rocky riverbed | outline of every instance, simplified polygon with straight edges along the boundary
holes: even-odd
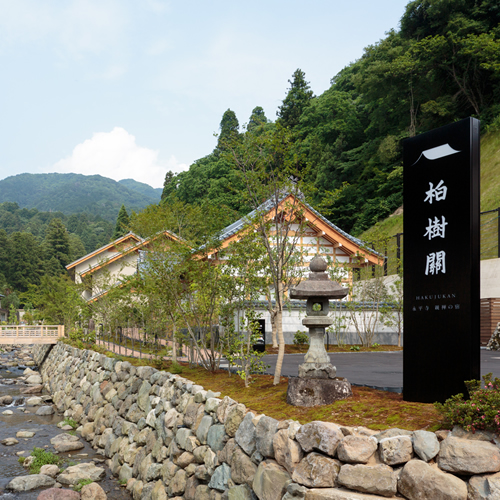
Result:
[[[0,500],[14,499],[59,500],[97,499],[127,500],[132,498],[130,493],[116,482],[106,465],[104,457],[100,455],[68,425],[64,423],[64,416],[56,412],[51,397],[43,388],[41,379],[31,355],[31,348],[27,346],[4,346],[0,354]],[[57,454],[63,460],[59,466],[45,465],[40,474],[30,474],[27,465],[32,460],[31,453],[35,447]],[[79,494],[72,489],[82,478],[95,481],[83,487]],[[24,464],[20,464],[20,456],[25,458]]]

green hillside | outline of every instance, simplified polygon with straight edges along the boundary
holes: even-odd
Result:
[[[0,202],[15,202],[22,208],[35,208],[44,212],[61,212],[65,214],[86,213],[99,216],[109,221],[115,221],[120,208],[123,203],[128,211],[141,209],[151,204],[158,203],[159,197],[153,188],[140,183],[126,181],[121,183],[99,175],[85,176],[87,175],[69,173],[67,174],[51,173],[49,174],[22,174],[9,177],[0,181]],[[145,186],[152,191],[146,190]]]
[[[149,198],[156,199],[158,203],[161,200],[162,188],[154,188],[147,184],[140,182],[136,181],[133,179],[125,179],[118,181],[119,183],[127,188],[132,191],[135,191]]]
[[[500,131],[486,132],[481,138],[481,170],[480,174],[481,204],[481,212],[498,209],[500,205]],[[391,255],[395,253],[395,234],[403,232],[403,214],[399,213],[390,216],[378,222],[360,235],[361,239],[368,242],[376,242],[384,248],[387,240]],[[498,213],[481,215],[481,258],[484,259],[497,257],[498,219]]]

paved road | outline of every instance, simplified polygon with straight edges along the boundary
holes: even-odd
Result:
[[[345,377],[354,385],[361,385],[389,391],[402,392],[403,378],[403,352],[349,353],[330,353],[331,362],[337,369],[337,376]],[[500,352],[481,350],[481,375],[492,372],[494,377],[500,377]],[[286,354],[284,360],[282,371],[282,376],[298,376],[298,365],[303,362],[303,354]],[[263,361],[267,364],[272,366],[266,372],[273,374],[277,356],[273,355],[264,356]]]

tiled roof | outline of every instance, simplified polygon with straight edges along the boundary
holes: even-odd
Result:
[[[269,199],[247,215],[223,229],[220,235],[220,240],[222,241],[236,234],[252,221],[256,214],[261,213],[266,213],[274,207],[274,200]],[[360,247],[366,246],[366,243],[359,239],[352,236],[338,227],[323,216],[311,206],[302,199],[301,203],[317,216],[322,221],[328,225],[334,230]],[[281,202],[287,195],[278,200]]]

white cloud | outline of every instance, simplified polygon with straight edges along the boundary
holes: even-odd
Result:
[[[56,51],[63,55],[80,56],[87,53],[98,54],[108,52],[114,52],[122,46],[128,21],[126,12],[122,4],[117,0],[76,0],[61,3],[48,0],[0,0],[0,45],[18,43],[29,43],[48,40],[56,42]]]
[[[136,138],[121,127],[116,127],[110,132],[103,132],[95,133],[92,138],[77,145],[70,156],[59,161],[52,167],[53,171],[61,173],[78,173],[88,175],[98,174],[116,180],[131,178],[137,181],[146,183],[154,187],[162,187],[166,172],[170,170],[177,172],[188,169],[188,165],[179,163],[172,154],[169,160],[161,162],[158,158],[159,152],[136,144]]]

